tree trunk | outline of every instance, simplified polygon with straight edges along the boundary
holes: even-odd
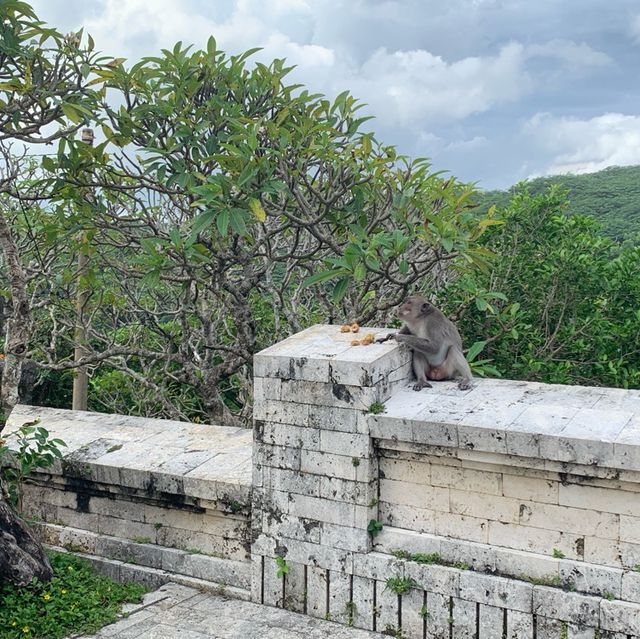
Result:
[[[0,499],[0,583],[7,581],[11,582],[18,586],[25,586],[35,577],[42,581],[47,581],[52,578],[53,571],[41,545],[35,538],[24,522],[20,519],[15,511],[4,500]]]
[[[18,247],[14,239],[6,217],[0,211],[0,246],[3,252],[9,277],[11,296],[11,313],[7,323],[7,330],[5,348],[5,359],[2,374],[0,393],[0,403],[5,416],[8,416],[13,407],[18,403],[19,395],[19,386],[22,374],[22,369],[32,331],[32,318],[27,290],[26,277],[21,261]]]

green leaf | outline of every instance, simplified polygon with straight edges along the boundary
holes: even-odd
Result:
[[[65,116],[74,123],[79,124],[85,120],[75,106],[67,103],[62,103],[61,108]]]
[[[195,218],[192,227],[190,239],[191,244],[196,238],[201,231],[210,226],[213,221],[217,215],[217,211],[213,209],[207,209]]]
[[[251,210],[259,222],[266,222],[266,213],[259,200],[254,198],[249,199],[249,205]]]
[[[347,291],[350,279],[351,278],[345,277],[339,280],[336,284],[334,288],[332,293],[332,297],[333,301],[337,303],[341,301],[344,297]]]
[[[487,310],[488,306],[489,306],[487,302],[482,298],[476,298],[475,300],[475,304],[478,309],[478,310],[483,311]]]
[[[230,212],[227,208],[219,213],[216,219],[216,224],[219,231],[222,236],[226,236],[227,234],[230,218]]]
[[[333,269],[326,271],[322,271],[306,278],[302,284],[302,289],[331,279],[342,273],[343,273],[343,269]]]
[[[476,358],[478,354],[482,352],[486,344],[486,341],[477,341],[472,345],[467,354],[467,361],[472,362]]]

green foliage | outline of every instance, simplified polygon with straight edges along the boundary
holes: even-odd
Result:
[[[391,577],[386,580],[386,587],[394,592],[399,595],[403,595],[408,593],[413,589],[418,588],[418,584],[415,580],[411,578],[401,577]]]
[[[503,207],[507,207],[512,196],[526,189],[533,195],[538,195],[547,191],[552,185],[557,184],[568,191],[568,199],[566,213],[570,215],[588,215],[599,221],[606,236],[629,246],[640,242],[640,165],[627,167],[611,167],[598,172],[580,175],[559,175],[534,179],[513,187],[508,191],[490,191],[482,193],[479,199],[482,210],[487,210],[493,204]]]
[[[383,524],[379,521],[374,519],[371,519],[367,527],[368,533],[374,538],[381,532],[383,528]]]
[[[379,402],[375,402],[370,405],[368,412],[371,414],[380,414],[384,412],[386,408],[384,403]]]
[[[554,548],[552,554],[553,557],[559,559],[564,559],[566,555],[565,554],[565,553],[560,550],[556,548]]]
[[[35,470],[49,468],[58,459],[63,456],[59,448],[67,445],[60,439],[50,438],[49,433],[45,428],[38,426],[39,420],[33,422],[25,423],[17,430],[8,435],[6,439],[0,439],[0,486],[12,505],[20,510],[22,509],[22,498],[21,489],[23,481]]]
[[[287,563],[283,556],[278,556],[274,559],[277,567],[277,571],[276,574],[278,578],[281,578],[288,574],[289,568]]]
[[[46,583],[35,580],[28,586],[17,588],[7,583],[0,586],[0,639],[36,638],[49,639],[61,639],[72,634],[92,634],[103,626],[116,620],[122,604],[126,602],[139,602],[145,591],[144,587],[133,584],[120,584],[94,573],[88,563],[71,555],[51,553],[50,559],[54,572],[52,579]]]
[[[479,274],[471,281],[463,276],[448,289],[450,298],[464,305],[470,290],[500,291],[501,295],[482,307],[467,304],[459,325],[468,342],[483,342],[482,354],[505,377],[560,383],[640,388],[640,353],[637,348],[640,324],[640,248],[623,249],[600,234],[598,224],[589,218],[577,215],[565,216],[566,192],[552,187],[548,192],[535,196],[525,192],[515,195],[506,209],[499,214],[504,224],[489,230],[481,241],[498,256],[489,275]]]

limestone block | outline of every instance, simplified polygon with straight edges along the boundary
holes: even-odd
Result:
[[[536,637],[542,639],[563,639],[563,635],[565,634],[565,623],[559,620],[538,615],[536,618]]]
[[[562,591],[556,588],[550,588],[542,586],[533,586],[533,612],[539,615],[572,623],[596,627],[598,623],[600,602],[600,598]]]
[[[458,597],[460,593],[460,577],[461,571],[454,568],[433,564],[420,564],[411,561],[407,561],[404,567],[404,573],[405,577],[414,580],[422,590],[441,594],[448,597],[453,596]]]
[[[560,529],[567,532],[584,535],[588,534],[601,538],[616,540],[620,537],[620,530],[621,526],[619,516],[611,513],[602,512],[592,509],[567,507],[550,504],[536,504],[532,502],[520,502],[520,522],[529,526],[551,530],[556,530]],[[582,506],[587,506],[589,502],[585,502]]]
[[[621,577],[621,592],[610,591],[618,598],[631,602],[640,603],[640,573],[635,570],[625,571]]]
[[[559,577],[559,560],[549,556],[523,551],[494,547],[495,567],[496,571],[502,574],[528,579],[553,579]]]
[[[281,379],[277,378],[254,377],[253,382],[253,395],[254,403],[258,403],[267,400],[281,400]]]
[[[372,443],[368,435],[353,433],[344,433],[336,431],[321,431],[320,438],[320,450],[338,455],[345,455],[346,452],[353,457],[362,458],[367,458],[373,456]]]
[[[329,406],[311,405],[308,409],[308,426],[323,431],[334,431],[352,433],[358,432],[358,420],[359,412],[351,408],[340,408]]]
[[[282,424],[275,422],[262,422],[259,430],[256,429],[256,436],[260,435],[260,441],[264,443],[276,446],[282,446],[290,448],[303,448],[307,450],[320,450],[320,431],[305,426],[301,427],[287,424]]]
[[[540,478],[521,476],[509,474],[504,474],[502,487],[504,496],[540,503],[558,504],[559,498],[559,482]]]
[[[199,554],[188,554],[183,565],[186,574],[203,580],[240,588],[247,590],[251,588],[251,567],[248,561],[237,561]]]
[[[427,639],[450,639],[451,625],[453,620],[451,614],[452,612],[450,603],[451,601],[450,597],[434,592],[427,592],[427,597],[426,610],[427,614],[426,633]]]
[[[319,496],[326,499],[356,504],[362,506],[370,504],[373,498],[377,498],[377,489],[375,484],[370,484],[364,481],[355,481],[334,477],[327,477],[323,476],[318,478],[319,484]]]
[[[254,405],[254,411],[253,416],[255,420],[280,423],[303,426],[308,423],[309,409],[309,405],[295,402],[288,402],[272,400],[265,400]]]
[[[266,444],[256,444],[257,449],[256,454],[256,463],[260,464],[264,467],[269,467],[282,468],[297,471],[301,469],[301,448],[291,448],[283,446],[278,446]]]
[[[353,625],[358,628],[373,630],[374,626],[374,581],[367,577],[362,577],[354,575],[352,579],[352,595]]]
[[[614,601],[602,600],[600,606],[600,625],[602,629],[632,635],[640,635],[640,607],[638,604],[619,601]]]
[[[323,522],[320,527],[320,543],[326,546],[338,548],[360,553],[364,553],[368,551],[369,545],[369,534],[366,529],[366,527],[356,528]]]
[[[532,612],[533,585],[525,582],[469,571],[461,571],[459,577],[460,597],[469,601],[473,601],[501,608],[507,608],[527,613]]]
[[[380,474],[381,479],[394,480],[402,482],[410,482],[421,485],[446,486],[451,485],[445,482],[441,473],[439,482],[434,475],[433,479],[431,473],[432,465],[427,461],[422,461],[406,459],[397,459],[381,456],[379,464]],[[442,466],[437,468],[446,469],[450,469],[453,467],[446,467]]]
[[[353,555],[353,563],[352,574],[380,581],[386,582],[386,579],[391,576],[398,577],[403,577],[405,562],[394,557],[385,554],[374,552],[363,554],[358,553]]]
[[[404,506],[384,501],[380,501],[379,506],[379,519],[383,524],[411,530],[422,533],[436,533],[436,516],[435,511],[421,509],[411,506]]]
[[[286,559],[312,566],[350,573],[353,571],[353,554],[349,551],[324,546],[296,540],[290,540],[286,538],[281,538],[280,542],[286,549]]]
[[[351,575],[342,572],[334,571],[329,571],[329,613],[331,620],[344,624],[348,624],[353,621],[353,612],[351,604]]]
[[[503,639],[504,620],[506,613],[504,609],[486,605],[480,604],[478,611],[479,616],[478,623],[478,631],[479,629],[478,639]]]
[[[288,469],[272,468],[269,473],[266,486],[270,489],[303,495],[314,496],[318,496],[320,492],[321,480],[324,479],[298,471],[293,471]]]
[[[313,566],[307,566],[307,614],[319,618],[325,618],[327,614],[328,589],[328,570]]]
[[[433,464],[431,467],[431,482],[433,486],[442,486],[473,493],[482,493],[503,496],[502,478],[502,474],[485,470],[479,470],[454,466]]]
[[[429,486],[387,479],[380,479],[379,483],[380,487],[380,499],[389,503],[415,507],[421,509],[449,512],[450,492],[450,488],[443,488],[435,486]]]
[[[584,536],[584,560],[589,563],[617,567],[632,567],[640,558],[640,553],[636,552],[638,550],[638,546],[634,544],[631,545],[591,536]]]
[[[567,639],[594,639],[596,636],[596,632],[595,628],[577,624],[568,624],[567,629]]]
[[[534,635],[534,618],[532,614],[530,614],[514,611],[506,610],[507,620],[507,639],[533,639]]]
[[[252,555],[251,560],[251,601],[258,603],[263,603],[263,567],[264,557],[257,555]]]
[[[381,532],[375,538],[374,543],[375,549],[381,552],[390,554],[397,550],[401,550],[412,554],[417,553],[422,553],[426,554],[435,553],[441,553],[441,544],[444,540],[437,536],[403,529],[390,526],[384,526]]]
[[[324,499],[302,495],[296,495],[292,494],[290,497],[289,513],[295,516],[310,519],[351,527],[355,524],[355,505],[347,503],[331,501]]]
[[[472,542],[468,542],[459,540],[443,539],[441,543],[441,549],[440,553],[443,560],[454,565],[460,565],[461,569],[493,573],[496,571],[495,564],[495,549],[488,545]]]
[[[635,492],[602,488],[580,485],[573,483],[560,484],[559,491],[559,500],[561,505],[579,508],[589,503],[590,509],[602,512],[615,513],[633,516],[640,512],[640,494]]]
[[[413,589],[409,592],[401,596],[401,613],[400,624],[403,635],[408,639],[423,639],[424,635],[426,622],[425,618],[426,606],[426,593],[420,589]]]
[[[492,521],[518,524],[521,507],[521,501],[513,499],[451,488],[449,492],[450,498],[450,511],[460,515],[478,518],[486,518]]]
[[[288,571],[284,578],[284,607],[289,610],[300,613],[304,612],[306,605],[306,566],[300,563],[289,561],[287,563]]]
[[[561,560],[559,564],[559,572],[561,583],[575,590],[595,595],[621,597],[623,578],[623,571],[619,569],[593,565],[586,562],[579,561]],[[623,599],[635,600],[624,596]]]
[[[262,532],[266,533],[273,536],[279,536],[302,541],[318,544],[320,543],[321,527],[321,523],[317,521],[295,516],[282,515],[277,519],[269,518],[265,518],[263,522]]]
[[[455,513],[444,513],[436,512],[436,533],[443,536],[462,539],[482,543],[487,543],[490,525],[495,523],[484,519],[466,516]],[[495,524],[501,526],[507,525],[500,523]]]
[[[264,604],[277,607],[283,607],[284,601],[284,576],[278,576],[278,568],[275,559],[264,557],[263,582],[263,600]]]
[[[453,639],[476,639],[477,620],[476,611],[477,608],[476,603],[457,598],[452,598],[451,602],[452,606],[452,617],[453,621],[452,628],[452,635]]]
[[[387,585],[385,581],[375,581],[376,603],[375,608],[376,628],[377,632],[382,632],[386,634],[390,634],[397,631],[399,627],[399,596]]]
[[[328,453],[302,450],[300,456],[300,465],[299,467],[302,472],[331,477],[337,477],[354,481],[358,479],[358,466],[361,460],[357,457]]]

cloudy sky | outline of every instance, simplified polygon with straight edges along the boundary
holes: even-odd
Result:
[[[410,155],[430,157],[435,168],[448,170],[463,180],[478,182],[482,188],[502,188],[533,175],[594,171],[612,165],[640,164],[640,0],[36,0],[32,2],[42,18],[65,31],[85,27],[102,51],[132,61],[170,47],[178,40],[203,46],[212,34],[221,48],[233,54],[256,46],[264,47],[257,59],[284,57],[297,66],[293,79],[305,83],[311,90],[333,96],[346,89],[365,102],[378,138]]]

